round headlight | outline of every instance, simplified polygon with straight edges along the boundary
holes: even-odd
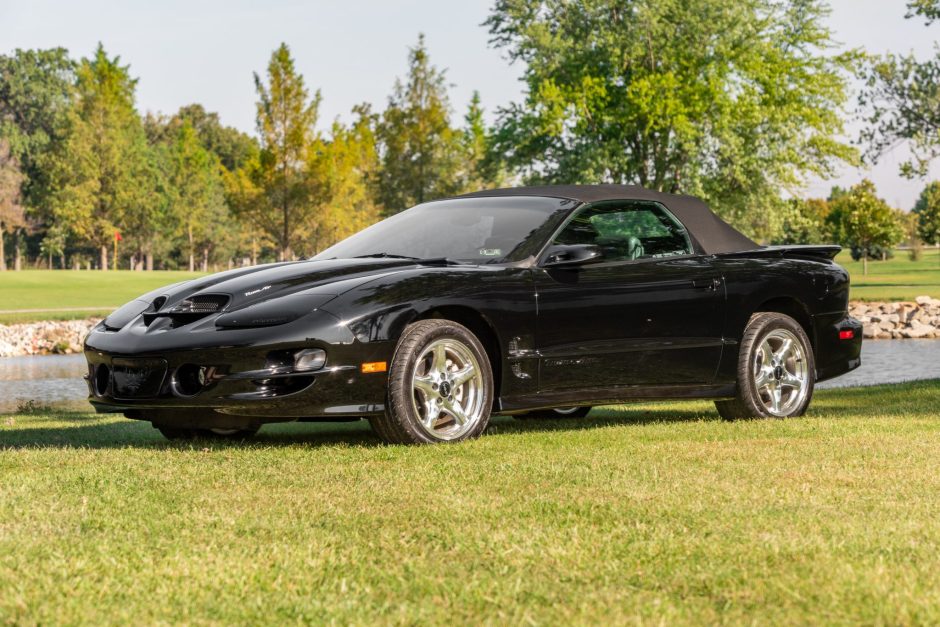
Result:
[[[294,371],[309,371],[321,369],[326,364],[326,354],[324,350],[320,349],[305,349],[295,353],[294,364]]]

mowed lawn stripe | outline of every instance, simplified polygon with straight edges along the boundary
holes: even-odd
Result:
[[[587,419],[537,422],[498,417],[483,439],[455,446],[381,447],[363,423],[266,427],[251,443],[168,443],[146,424],[88,414],[20,415],[0,431],[0,621],[18,622],[374,622],[850,622],[883,623],[936,622],[940,617],[940,519],[936,495],[940,493],[940,381],[821,392],[805,419],[722,423],[707,402],[650,404],[597,408]]]

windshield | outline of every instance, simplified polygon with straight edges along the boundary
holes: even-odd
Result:
[[[445,258],[474,263],[494,263],[519,261],[536,254],[570,209],[577,205],[576,201],[542,197],[485,197],[435,201],[416,206],[380,222],[338,243],[315,256],[316,260],[370,256],[406,257],[422,259]]]

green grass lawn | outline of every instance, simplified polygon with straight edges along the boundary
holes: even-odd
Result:
[[[252,443],[169,443],[146,424],[88,414],[42,414],[0,419],[0,623],[393,623],[590,623],[927,624],[940,622],[940,381],[820,392],[807,418],[723,423],[706,402],[598,408],[584,421],[519,421],[498,417],[483,438],[459,446],[381,447],[363,423],[266,427]]]
[[[925,249],[922,261],[914,262],[910,261],[907,251],[897,250],[893,259],[886,261],[870,261],[868,276],[863,275],[862,262],[853,262],[848,252],[844,251],[837,257],[837,262],[850,271],[852,283],[851,298],[859,300],[911,300],[920,295],[927,295],[940,298],[940,252],[935,248]]]
[[[60,271],[28,270],[28,271],[0,273],[0,325],[39,320],[73,319],[104,315],[115,308],[141,294],[162,286],[201,275],[186,272],[76,271]],[[869,262],[869,276],[863,276],[861,262],[852,262],[847,252],[842,252],[836,260],[852,273],[852,298],[867,300],[910,300],[922,293],[940,298],[940,253],[935,249],[927,249],[921,262],[911,262],[905,251],[897,251],[894,259],[886,262]]]
[[[115,308],[142,294],[162,286],[202,275],[188,272],[72,271],[25,270],[18,272],[11,271],[0,273],[0,323],[7,324],[39,320],[72,319],[106,314]],[[4,313],[12,310],[33,310],[20,313]]]

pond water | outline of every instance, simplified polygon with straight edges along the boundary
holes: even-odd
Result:
[[[91,409],[86,401],[87,387],[82,377],[85,371],[85,363],[83,355],[53,355],[4,358],[0,358],[0,413],[14,411],[19,406],[31,400],[35,403],[80,410]],[[867,385],[898,382],[917,379],[940,378],[940,339],[926,340],[890,340],[866,341],[863,345],[862,366],[849,374],[820,384],[820,388]]]

